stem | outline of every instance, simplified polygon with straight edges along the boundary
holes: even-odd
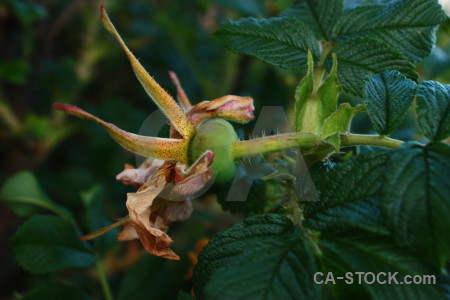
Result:
[[[110,287],[107,280],[104,267],[102,262],[100,260],[96,260],[98,261],[95,264],[96,270],[99,277],[100,282],[103,290],[104,296],[106,300],[113,300],[113,299]]]
[[[113,229],[117,228],[129,222],[129,216],[127,216],[110,225],[99,229],[91,233],[81,237],[78,239],[84,241],[91,240],[100,236],[101,236],[106,233]]]
[[[311,133],[299,132],[289,133],[276,135],[249,140],[239,141],[234,142],[232,146],[232,155],[235,160],[247,156],[257,155],[296,147],[309,148],[321,141],[319,137]]]
[[[384,136],[366,135],[356,134],[340,134],[342,147],[355,146],[360,145],[377,146],[395,149],[401,146],[405,142]]]
[[[316,135],[304,132],[295,132],[276,135],[249,140],[239,141],[234,142],[232,146],[232,155],[235,160],[248,156],[258,155],[270,152],[280,151],[285,149],[298,147],[303,148],[310,148],[324,142]],[[341,146],[345,147],[361,145],[376,146],[395,149],[401,146],[405,142],[383,136],[367,135],[343,133],[340,135],[341,139]]]

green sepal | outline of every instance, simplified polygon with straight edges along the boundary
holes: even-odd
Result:
[[[333,145],[336,149],[340,149],[340,141],[338,133],[347,133],[350,129],[350,124],[353,117],[357,112],[363,111],[367,108],[363,105],[358,105],[355,107],[351,107],[349,103],[344,103],[339,106],[339,108],[327,118],[325,120],[322,129],[321,137],[326,140]]]
[[[304,129],[305,120],[304,116],[307,104],[313,92],[314,88],[314,63],[311,51],[308,51],[308,70],[306,75],[300,82],[296,89],[295,96],[295,131],[303,131]]]

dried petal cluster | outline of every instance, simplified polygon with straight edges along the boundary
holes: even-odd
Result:
[[[213,153],[208,151],[195,162],[189,169],[185,170],[184,165],[178,165],[174,162],[149,159],[136,169],[127,168],[116,177],[118,181],[140,187],[137,192],[128,194],[126,203],[130,221],[119,235],[117,240],[124,241],[139,238],[147,251],[152,254],[170,259],[180,259],[169,247],[172,240],[166,233],[170,223],[187,219],[192,211],[192,205],[189,196],[201,190],[212,177],[212,171],[210,167],[214,157]]]
[[[138,79],[148,94],[169,119],[171,128],[170,138],[163,138],[142,136],[124,131],[73,105],[61,104],[54,104],[53,107],[82,118],[86,118],[96,122],[103,126],[113,139],[126,149],[149,158],[137,168],[125,164],[125,169],[117,176],[117,180],[138,188],[137,192],[128,194],[126,204],[130,216],[82,238],[86,240],[99,236],[111,229],[126,224],[117,239],[123,241],[139,238],[147,251],[152,254],[166,258],[175,260],[180,258],[169,248],[172,240],[166,233],[171,222],[184,220],[189,217],[192,211],[191,197],[198,192],[213,178],[212,162],[215,154],[209,150],[203,151],[198,158],[190,159],[189,154],[190,143],[196,133],[198,127],[205,121],[212,118],[219,118],[242,123],[248,122],[253,119],[253,100],[248,97],[244,97],[228,95],[211,101],[205,101],[192,105],[181,86],[174,72],[169,73],[177,89],[178,103],[150,76],[128,48],[111,22],[102,5],[101,10],[101,19],[106,29],[114,35],[125,52]],[[195,162],[189,166],[190,160]]]

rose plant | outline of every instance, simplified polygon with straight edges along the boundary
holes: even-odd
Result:
[[[262,196],[236,205],[220,200],[223,209],[253,215],[216,234],[198,255],[194,254],[193,287],[191,294],[180,293],[179,298],[222,299],[328,299],[352,297],[382,299],[444,299],[449,290],[448,266],[450,258],[450,184],[450,146],[444,141],[450,137],[450,86],[434,81],[419,79],[415,64],[429,55],[435,43],[437,27],[448,19],[436,0],[384,1],[305,0],[296,2],[279,16],[268,18],[245,18],[220,24],[214,34],[215,39],[233,52],[254,57],[279,68],[307,70],[296,89],[292,132],[241,140],[230,122],[246,123],[253,120],[254,103],[250,97],[229,95],[192,105],[174,72],[170,75],[177,89],[178,103],[151,77],[127,47],[102,7],[101,19],[106,29],[118,40],[142,86],[170,122],[170,136],[166,138],[142,136],[126,132],[73,105],[54,103],[54,108],[99,123],[123,148],[149,158],[137,168],[127,165],[116,179],[139,189],[134,193],[128,193],[126,204],[129,216],[80,238],[70,212],[44,197],[40,204],[60,216],[33,216],[12,237],[19,263],[30,272],[49,272],[71,267],[86,267],[98,260],[86,240],[100,239],[111,230],[124,226],[116,239],[125,241],[138,238],[148,253],[172,260],[181,259],[170,247],[173,240],[167,233],[171,222],[186,220],[191,215],[193,196],[204,187],[224,186],[235,178],[240,160],[260,154],[263,161],[278,162],[265,181],[272,189],[266,188]],[[437,279],[435,284],[402,285],[398,284],[346,284],[342,281],[319,284],[313,280],[318,272],[344,277],[349,272],[398,273],[399,278],[406,275],[434,275]],[[308,201],[296,193],[293,186],[307,179],[291,172],[295,163],[291,153],[300,150],[318,196],[318,201]],[[415,116],[419,128],[414,139],[404,140],[391,137],[411,113]],[[355,134],[351,125],[356,114],[367,114],[374,134]],[[3,186],[1,197],[14,205],[14,183],[12,179]],[[101,278],[106,297],[111,298],[106,278]],[[352,104],[343,101],[353,99]]]

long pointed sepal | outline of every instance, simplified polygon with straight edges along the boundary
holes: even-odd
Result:
[[[165,160],[176,160],[187,164],[187,154],[188,144],[186,140],[182,139],[169,139],[163,138],[142,136],[127,132],[120,129],[114,125],[106,122],[95,116],[75,106],[66,104],[54,104],[53,107],[79,117],[88,119],[98,123],[103,126],[113,139],[125,148],[130,151],[144,156],[162,159]]]
[[[106,29],[115,37],[126,54],[138,79],[148,94],[167,117],[181,135],[185,138],[191,137],[195,133],[195,129],[189,122],[183,111],[173,98],[152,78],[136,58],[126,45],[110,20],[102,4],[100,9],[101,13],[101,19]]]

